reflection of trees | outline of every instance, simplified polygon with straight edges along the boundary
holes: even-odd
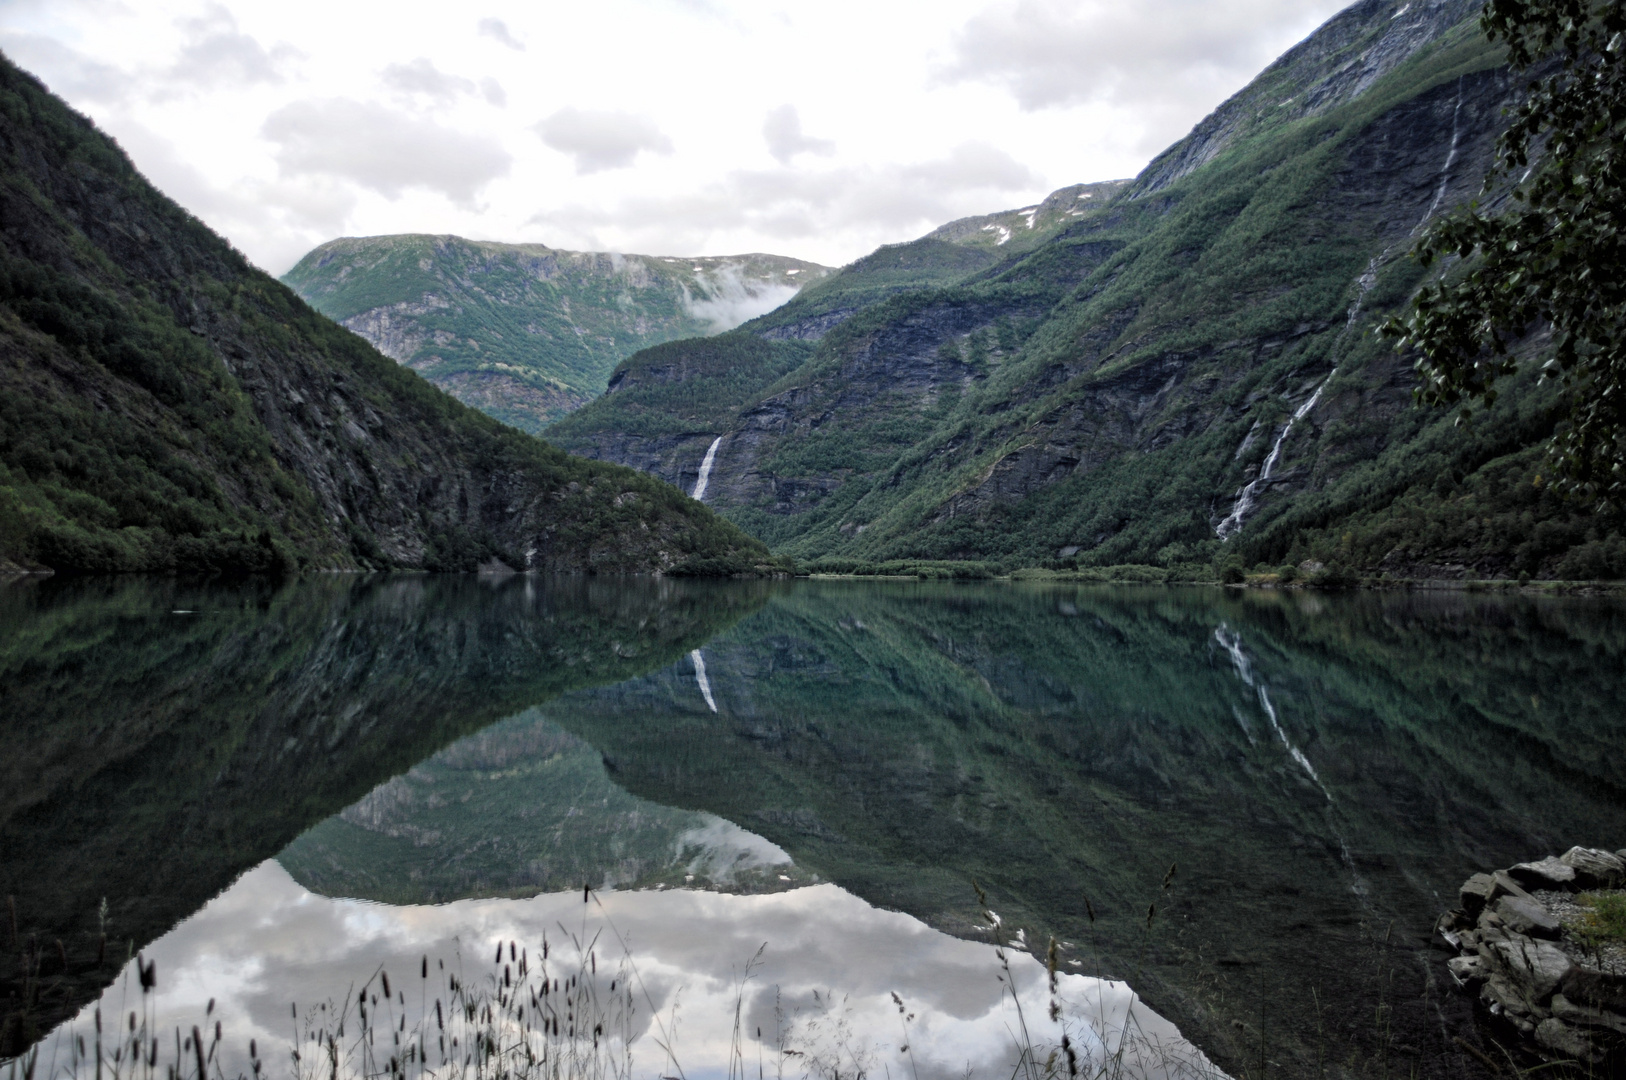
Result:
[[[7,748],[0,769],[0,891],[15,897],[21,942],[0,959],[0,998],[6,999],[5,1051],[17,1049],[30,1031],[70,1014],[111,979],[127,957],[311,826],[446,744],[495,720],[570,689],[621,680],[667,664],[763,601],[764,587],[592,579],[477,581],[471,578],[392,578],[306,582],[292,587],[191,588],[160,581],[76,582],[0,587],[0,710],[7,718]],[[106,942],[96,910],[107,899]]]
[[[827,586],[791,592],[705,647],[718,714],[701,701],[685,664],[621,686],[568,695],[547,711],[600,749],[617,780],[651,801],[712,811],[774,839],[805,868],[958,934],[972,932],[971,878],[984,883],[1008,922],[1075,943],[1074,959],[1132,981],[1214,1053],[1236,1065],[1264,1007],[1286,1055],[1313,1055],[1318,1016],[1371,1014],[1385,982],[1421,985],[1432,970],[1423,944],[1442,901],[1472,869],[1626,834],[1620,699],[1626,618],[1611,608],[1471,598],[1246,596],[1200,591]],[[1434,1008],[1408,989],[1392,1028],[1421,1054],[1445,1053]],[[1214,637],[1225,623],[1269,693],[1285,742]],[[1145,930],[1146,906],[1171,863],[1180,868],[1151,936]],[[1375,1025],[1332,1035],[1342,1056],[1374,1052]],[[1290,755],[1294,747],[1312,764],[1317,781]]]

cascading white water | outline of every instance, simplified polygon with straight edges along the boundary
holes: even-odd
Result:
[[[692,498],[701,502],[706,491],[718,448],[722,440],[720,435],[710,445],[703,459],[700,469],[697,482],[693,490]]]
[[[1256,479],[1239,490],[1231,513],[1215,527],[1220,540],[1227,540],[1239,530],[1256,505],[1258,494],[1271,477],[1283,446],[1295,423],[1313,408],[1337,367],[1306,402],[1296,411],[1278,436]],[[1448,190],[1452,168],[1459,154],[1461,109],[1463,102],[1463,78],[1459,77],[1453,115],[1451,143],[1441,169],[1439,183],[1431,203],[1409,235],[1414,236],[1423,229],[1443,202]],[[1395,245],[1391,244],[1371,260],[1357,280],[1357,295],[1347,313],[1345,334],[1353,329],[1363,308],[1365,298],[1376,283],[1380,266],[1386,262]],[[1254,432],[1251,428],[1237,454],[1241,455],[1254,438]]]
[[[714,713],[718,711],[709,683],[703,658],[700,649],[692,650],[690,655],[695,669],[695,674],[698,686],[707,704]]]
[[[1447,157],[1441,171],[1440,182],[1432,202],[1422,218],[1412,231],[1414,235],[1421,230],[1442,203],[1446,195],[1450,179],[1450,171],[1458,155],[1459,141],[1460,137],[1459,120],[1463,94],[1463,78],[1459,76],[1456,101],[1453,114],[1453,131]]]
[[[1227,540],[1242,527],[1247,514],[1251,512],[1256,502],[1258,493],[1270,479],[1287,438],[1297,421],[1303,418],[1315,405],[1333,376],[1330,373],[1307,401],[1296,410],[1276,439],[1256,478],[1239,490],[1231,513],[1216,526],[1216,534],[1223,540]]]

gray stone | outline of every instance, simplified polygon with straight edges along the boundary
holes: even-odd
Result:
[[[1489,974],[1482,959],[1478,955],[1453,957],[1447,964],[1448,970],[1459,987],[1466,988],[1487,978]]]
[[[1478,872],[1464,882],[1459,891],[1462,908],[1471,915],[1477,914],[1489,902],[1494,886],[1494,881],[1491,875]]]
[[[1508,978],[1524,999],[1534,1005],[1545,1004],[1574,966],[1568,956],[1553,943],[1525,938],[1514,938],[1507,941],[1495,943],[1492,948]]]
[[[1534,1021],[1545,1018],[1549,1015],[1548,1011],[1528,1001],[1506,976],[1493,971],[1488,976],[1480,991],[1480,1000],[1493,1015],[1502,1016],[1527,1032],[1533,1030]]]
[[[1561,935],[1561,921],[1537,901],[1511,896],[1503,896],[1496,901],[1494,911],[1508,931],[1532,937],[1556,939]]]
[[[1505,870],[1498,870],[1492,876],[1492,887],[1488,900],[1493,901],[1501,895],[1510,895],[1528,899],[1533,899],[1525,888]]]
[[[1587,967],[1577,967],[1571,971],[1562,984],[1562,991],[1570,1002],[1626,1015],[1626,977],[1603,973]]]
[[[1435,931],[1454,948],[1461,948],[1461,933],[1474,928],[1475,922],[1461,909],[1454,909],[1442,915],[1436,923]]]
[[[1601,1063],[1602,1055],[1588,1035],[1553,1016],[1540,1022],[1535,1028],[1535,1039],[1539,1045],[1555,1054],[1587,1064]]]
[[[1551,1010],[1554,1016],[1571,1024],[1607,1028],[1622,1034],[1626,1034],[1626,1018],[1615,1012],[1585,1005],[1570,1001],[1563,993],[1554,994],[1551,1004]]]
[[[1543,860],[1518,864],[1508,869],[1507,874],[1527,888],[1568,890],[1572,889],[1577,876],[1575,867],[1549,855]]]
[[[1626,862],[1619,856],[1603,850],[1573,847],[1559,858],[1562,863],[1573,868],[1579,886],[1585,888],[1614,888],[1626,880]]]

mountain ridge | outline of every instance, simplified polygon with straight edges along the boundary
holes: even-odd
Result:
[[[1542,444],[1560,420],[1553,392],[1527,377],[1469,430],[1441,411],[1413,407],[1411,362],[1370,331],[1409,298],[1425,273],[1407,254],[1421,225],[1478,194],[1507,107],[1522,86],[1479,30],[1470,0],[1362,0],[1328,22],[1159,157],[1128,187],[1027,252],[909,286],[896,279],[845,305],[835,302],[853,265],[734,334],[804,339],[805,359],[779,354],[729,378],[748,391],[683,415],[685,431],[650,419],[685,398],[681,380],[658,388],[646,356],[629,358],[613,392],[549,429],[563,447],[642,468],[689,489],[701,457],[717,442],[706,501],[770,545],[804,560],[968,559],[1063,568],[1137,562],[1171,567],[1329,562],[1397,576],[1518,575],[1589,578],[1626,574],[1619,524],[1554,496],[1541,482]],[[943,242],[926,239],[867,258],[933,260]],[[689,345],[688,370],[703,371],[719,339]]]
[[[314,311],[143,179],[116,144],[29,75],[0,57],[0,441],[0,567],[83,571],[288,571],[300,569],[466,569],[496,559],[515,569],[624,572],[746,569],[766,559],[765,549],[672,488],[631,470],[577,459],[463,406]]]
[[[816,263],[770,254],[688,257],[569,251],[545,245],[474,240],[452,235],[396,234],[337,238],[314,248],[281,278],[307,302],[462,401],[523,430],[534,432],[601,393],[614,366],[631,353],[672,339],[718,333],[779,304],[830,270]]]

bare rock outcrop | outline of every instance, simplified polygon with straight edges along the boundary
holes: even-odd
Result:
[[[1593,1070],[1626,1062],[1626,943],[1612,936],[1598,913],[1626,894],[1626,853],[1574,847],[1562,855],[1473,876],[1460,888],[1460,906],[1441,916],[1437,933],[1459,954],[1448,961],[1448,970],[1460,989],[1477,995],[1480,1004],[1497,1025],[1510,1030],[1524,1052],[1552,1063],[1569,1063]]]

